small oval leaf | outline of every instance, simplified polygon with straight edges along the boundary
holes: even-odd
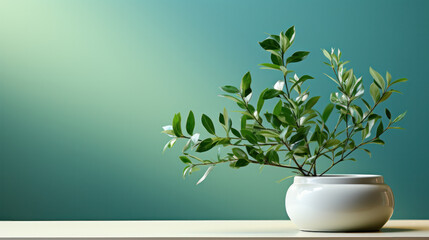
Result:
[[[212,121],[207,115],[203,114],[201,120],[203,125],[207,131],[208,132],[213,135],[215,135],[215,129],[214,125]]]

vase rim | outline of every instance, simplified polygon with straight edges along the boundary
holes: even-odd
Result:
[[[328,174],[321,176],[294,176],[294,183],[328,184],[383,184],[384,180],[382,175],[366,174]]]

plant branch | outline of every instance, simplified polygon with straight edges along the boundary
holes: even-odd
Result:
[[[385,132],[388,130],[392,123],[390,122],[386,128],[377,136],[367,141],[365,141],[356,146],[351,150],[346,155],[342,156],[342,158],[336,162],[333,162],[331,166],[323,172],[320,176],[322,176],[323,175],[333,167],[339,163],[345,160],[346,156],[347,157],[353,152],[362,146],[370,143],[374,140],[378,138],[380,136]]]

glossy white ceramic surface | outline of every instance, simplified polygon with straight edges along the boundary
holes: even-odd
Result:
[[[394,199],[393,194],[389,186],[385,184],[382,176],[378,175],[325,175],[321,177],[312,177],[298,176],[294,178],[294,182],[287,191],[286,198],[286,210],[288,215],[292,221],[300,230],[309,231],[375,231],[380,229],[390,218],[393,212],[394,206]]]

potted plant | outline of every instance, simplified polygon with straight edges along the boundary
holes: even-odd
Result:
[[[389,129],[401,129],[395,124],[405,117],[406,111],[394,118],[387,108],[380,115],[375,112],[376,108],[393,94],[399,92],[391,87],[408,80],[403,78],[394,81],[388,71],[384,78],[373,68],[368,69],[373,80],[369,88],[369,94],[373,100],[364,100],[363,77],[357,77],[351,68],[347,69],[340,50],[322,51],[327,60],[325,63],[334,74],[325,74],[333,83],[337,90],[330,95],[330,103],[319,112],[314,107],[321,96],[310,97],[309,89],[303,86],[314,77],[307,75],[298,75],[291,70],[290,65],[304,60],[308,55],[308,51],[297,51],[287,57],[286,54],[295,40],[295,28],[292,27],[278,35],[272,35],[258,44],[270,54],[271,63],[259,64],[264,68],[278,71],[283,79],[276,82],[272,88],[265,88],[255,101],[251,86],[252,78],[249,72],[245,73],[239,87],[225,86],[221,88],[226,94],[220,95],[237,103],[241,116],[240,123],[234,126],[225,108],[219,115],[218,121],[225,132],[222,136],[209,116],[203,114],[200,122],[211,136],[202,138],[199,133],[194,132],[195,118],[191,110],[187,117],[185,127],[187,134],[182,130],[180,113],[175,114],[171,125],[163,127],[164,131],[171,139],[163,149],[172,148],[178,139],[187,140],[180,159],[186,166],[183,171],[183,176],[189,175],[204,167],[208,168],[197,183],[201,183],[218,164],[228,163],[233,168],[241,168],[251,164],[265,165],[290,169],[294,180],[286,195],[286,209],[290,218],[301,230],[316,231],[358,231],[379,230],[389,219],[393,213],[394,201],[392,191],[383,181],[383,177],[378,175],[327,175],[326,173],[338,164],[345,161],[356,160],[350,155],[358,149],[371,154],[365,146],[369,144],[385,144],[381,137]],[[227,154],[222,154],[218,150],[217,159],[208,160],[190,152],[203,153],[217,147],[227,149]],[[275,108],[263,111],[264,104],[267,100],[276,101]],[[330,166],[323,170],[318,164],[321,159],[329,160]]]

